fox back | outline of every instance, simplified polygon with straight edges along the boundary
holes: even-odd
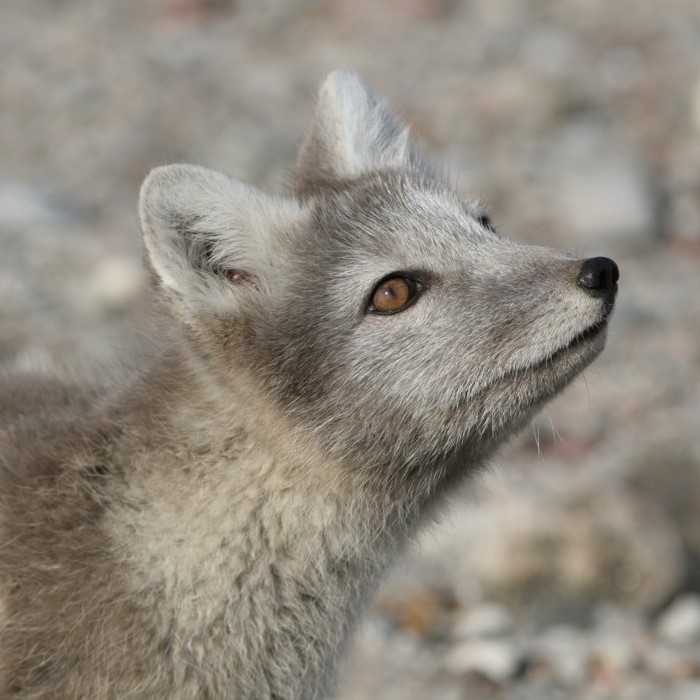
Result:
[[[602,350],[617,287],[617,267],[607,258],[578,259],[564,252],[512,243],[496,232],[479,204],[460,197],[420,160],[403,123],[352,74],[333,73],[321,88],[314,122],[300,152],[291,196],[271,196],[219,173],[186,164],[156,168],[144,182],[140,202],[145,261],[161,317],[157,330],[161,352],[136,376],[108,390],[27,374],[2,378],[0,414],[0,695],[11,699],[128,698],[308,700],[326,697],[332,690],[336,660],[385,569],[432,510]]]

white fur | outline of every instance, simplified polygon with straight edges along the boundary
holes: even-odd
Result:
[[[257,287],[269,292],[283,263],[282,251],[291,244],[290,239],[306,216],[302,208],[295,200],[274,197],[219,173],[197,166],[179,164],[155,168],[142,184],[139,207],[144,234],[144,242],[154,269],[165,287],[190,310],[234,308],[238,290],[218,277],[197,269],[186,253],[183,237],[205,236],[211,248],[210,262],[223,268],[243,270],[252,276]],[[187,224],[192,221],[192,231],[177,230],[177,222]]]

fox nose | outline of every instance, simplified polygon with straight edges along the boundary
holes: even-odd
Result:
[[[618,267],[614,261],[606,257],[594,257],[584,261],[580,269],[578,279],[578,285],[582,288],[589,294],[593,296],[613,296],[617,289],[617,284],[619,277],[619,271]]]

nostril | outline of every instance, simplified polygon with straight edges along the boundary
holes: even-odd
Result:
[[[600,293],[610,293],[619,279],[619,271],[618,267],[614,261],[605,257],[596,257],[585,260],[582,265],[579,272],[578,285],[593,294]]]

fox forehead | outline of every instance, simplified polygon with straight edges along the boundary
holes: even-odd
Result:
[[[462,199],[454,191],[409,169],[377,172],[368,177],[347,183],[343,189],[319,198],[315,203],[315,213],[311,226],[301,235],[309,239],[309,247],[302,245],[300,249],[307,261],[317,260],[324,250],[328,251],[329,258],[322,263],[337,268],[344,266],[354,271],[364,267],[377,273],[399,270],[436,270],[459,269],[485,246],[493,245],[499,238],[478,221],[481,210],[477,203]]]

